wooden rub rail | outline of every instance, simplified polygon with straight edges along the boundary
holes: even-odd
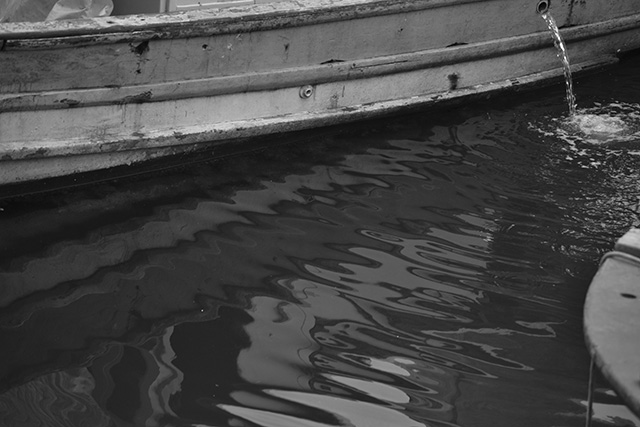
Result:
[[[595,364],[633,413],[640,417],[640,229],[632,229],[619,239],[614,250],[603,257],[600,267],[589,288],[584,310],[584,326],[586,342]]]

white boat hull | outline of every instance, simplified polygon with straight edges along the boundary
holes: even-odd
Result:
[[[214,150],[221,145],[253,137],[331,125],[467,97],[471,97],[561,78],[562,68],[543,20],[536,13],[536,0],[421,0],[408,5],[402,1],[321,1],[283,2],[236,9],[35,24],[0,24],[0,40],[5,39],[0,54],[0,185],[24,182],[132,164],[198,150]],[[574,70],[609,64],[618,52],[640,48],[640,7],[633,0],[617,2],[615,8],[598,1],[574,7],[569,1],[550,9],[562,29]]]

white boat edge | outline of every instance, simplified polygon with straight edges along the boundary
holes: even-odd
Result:
[[[631,229],[616,242],[614,250],[604,255],[600,266],[589,287],[584,308],[584,333],[587,347],[595,364],[627,406],[636,416],[640,417],[640,384],[638,373],[640,362],[640,286],[638,278],[640,277],[640,229]]]

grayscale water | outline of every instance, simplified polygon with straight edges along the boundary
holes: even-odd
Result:
[[[636,57],[594,76],[574,81],[581,100],[580,121],[567,114],[562,86],[445,110],[435,110],[300,135],[294,142],[258,153],[188,166],[160,174],[130,178],[44,194],[0,200],[0,426],[181,426],[284,427],[355,426],[359,427],[458,426],[584,426],[589,360],[582,332],[582,311],[585,294],[601,257],[626,230],[640,223],[640,59]],[[595,383],[594,426],[640,426],[599,375]]]

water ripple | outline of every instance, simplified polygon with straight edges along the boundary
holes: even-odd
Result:
[[[14,256],[4,247],[0,264],[0,345],[4,350],[0,367],[0,403],[6,425],[17,425],[29,417],[46,426],[67,420],[84,410],[84,422],[104,426],[106,421],[131,425],[390,426],[490,426],[516,422],[528,426],[579,424],[589,362],[582,338],[581,313],[585,289],[600,256],[620,232],[637,220],[639,158],[628,145],[594,145],[580,137],[564,138],[559,121],[548,120],[548,98],[507,105],[466,105],[440,116],[422,113],[346,130],[309,142],[224,163],[202,164],[197,169],[101,193],[89,207],[81,208],[81,194],[1,217],[4,240],[19,249]],[[61,212],[78,223],[79,230],[67,235],[58,232],[70,223],[55,213]],[[616,109],[630,117],[633,103],[620,101]],[[47,395],[47,404],[31,412],[38,397]]]

